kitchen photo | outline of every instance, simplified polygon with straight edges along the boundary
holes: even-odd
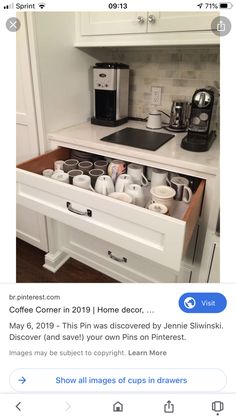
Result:
[[[217,31],[220,16],[215,12],[141,12],[23,12],[16,14],[21,26],[16,33],[16,150],[17,172],[16,219],[17,240],[16,283],[72,283],[209,283],[220,282],[220,154],[220,35]]]

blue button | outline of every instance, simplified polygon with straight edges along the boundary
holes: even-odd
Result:
[[[222,294],[218,293],[185,293],[180,297],[179,302],[179,306],[181,310],[187,313],[217,313],[221,312],[226,308],[227,302],[226,298]]]

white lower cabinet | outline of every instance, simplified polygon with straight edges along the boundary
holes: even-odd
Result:
[[[107,241],[99,239],[94,240],[94,236],[88,234],[59,224],[60,238],[60,249],[71,257],[121,282],[165,282],[177,282],[178,274],[172,270],[156,264],[155,262],[136,254],[128,250],[117,246]]]
[[[202,267],[200,274],[200,281],[203,282],[216,283],[220,282],[220,237],[213,231],[207,232],[204,248],[204,253]]]
[[[106,268],[106,273],[120,280],[162,282],[176,282],[180,273],[183,255],[187,253],[199,218],[205,184],[205,180],[201,180],[197,189],[193,196],[190,204],[178,203],[172,215],[168,216],[155,213],[144,208],[118,201],[103,195],[52,180],[41,175],[43,169],[52,167],[55,160],[64,160],[70,157],[70,149],[59,147],[58,149],[19,165],[17,171],[17,203],[30,209],[38,212],[56,221],[71,227],[77,240],[68,239],[59,250],[66,253],[75,255],[79,253],[74,249],[80,249],[80,261],[83,254],[84,262],[102,271]]]
[[[29,209],[20,205],[17,205],[16,214],[16,229],[18,238],[25,241],[30,244],[44,251],[48,251],[48,247],[47,238],[45,218],[36,212]]]
[[[179,273],[176,279],[176,282],[181,283],[190,283],[192,278],[192,272],[193,272],[191,268],[189,267],[183,266],[182,265]]]
[[[213,243],[212,248],[212,252],[211,256],[209,269],[208,282],[220,282],[220,246],[219,241],[217,236],[215,240]]]

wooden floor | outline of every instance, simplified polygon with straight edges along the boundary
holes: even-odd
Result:
[[[117,281],[77,261],[70,259],[54,274],[42,267],[44,263],[44,257],[45,253],[37,248],[21,240],[17,239],[17,246],[16,253],[17,257],[16,264],[16,282],[19,283],[66,283],[100,283],[117,282]]]

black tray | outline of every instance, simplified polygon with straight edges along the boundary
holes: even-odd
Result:
[[[175,135],[162,133],[152,132],[145,130],[138,129],[132,128],[125,128],[101,139],[101,141],[104,141],[117,144],[125,145],[138,148],[154,151],[156,150],[167,142],[175,136]]]

